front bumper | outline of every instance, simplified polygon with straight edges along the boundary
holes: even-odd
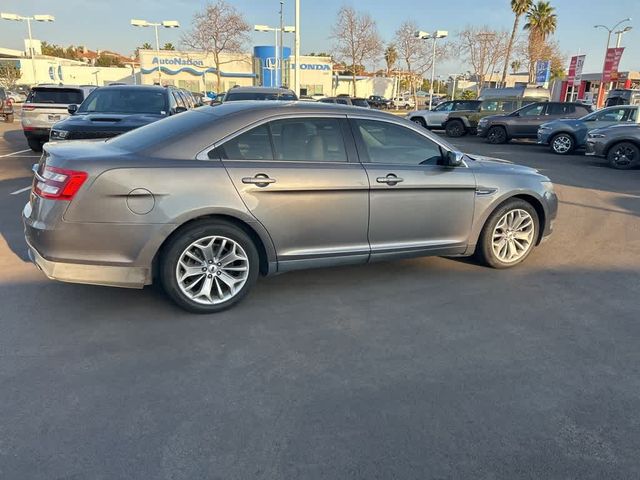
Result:
[[[587,139],[585,146],[585,155],[590,156],[594,156],[603,157],[605,156],[604,149],[605,145],[601,142],[596,140],[591,139]]]
[[[23,129],[24,136],[28,139],[33,139],[49,141],[50,129],[48,128],[40,128],[30,127],[32,128],[26,127],[29,129]]]
[[[551,131],[542,131],[538,130],[537,135],[537,142],[538,144],[547,145],[550,143]]]
[[[482,137],[486,137],[488,129],[488,125],[486,124],[478,124],[477,129],[476,127],[477,135],[477,136]]]

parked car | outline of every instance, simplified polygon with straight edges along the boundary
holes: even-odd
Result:
[[[292,90],[284,88],[258,87],[235,87],[226,92],[223,102],[243,100],[284,100],[289,101],[298,99],[296,95]]]
[[[369,104],[372,108],[382,109],[386,109],[390,108],[391,104],[391,100],[390,100],[378,95],[370,95],[367,100]]]
[[[634,89],[613,89],[608,92],[605,104],[606,107],[620,105],[640,105],[640,90]]]
[[[22,108],[21,121],[23,132],[31,149],[37,152],[42,151],[42,145],[49,140],[51,127],[56,123],[64,119],[69,115],[68,110],[69,105],[80,105],[86,97],[96,87],[86,86],[56,85],[40,85],[32,88]]]
[[[607,127],[595,129],[588,133],[586,143],[586,155],[606,158],[609,164],[612,168],[625,170],[640,167],[640,124],[618,124]]]
[[[7,98],[12,99],[10,100],[14,103],[22,103],[26,101],[27,95],[21,92],[15,91],[7,91],[6,94]]]
[[[477,109],[481,102],[478,100],[453,100],[440,103],[431,110],[421,110],[413,111],[407,114],[406,118],[428,129],[443,129],[444,123],[447,119],[450,112],[455,111],[472,111]]]
[[[326,97],[319,100],[319,102],[324,103],[332,103],[336,104],[353,106],[365,108],[371,108],[371,107],[367,100],[363,98],[353,97],[346,95],[340,95],[336,97]]]
[[[14,112],[13,103],[11,99],[7,97],[6,92],[4,88],[0,88],[0,115],[5,122],[12,123],[14,120]]]
[[[50,141],[104,138],[109,138],[189,109],[184,93],[176,89],[147,85],[112,85],[95,89],[80,106],[73,104],[68,106],[69,117],[53,125],[50,134]]]
[[[639,106],[626,106],[608,107],[589,114],[579,119],[561,119],[543,124],[538,128],[538,144],[549,145],[552,151],[557,154],[565,155],[585,146],[588,133],[592,130],[620,123],[638,123],[640,116],[638,112]]]
[[[538,129],[542,124],[554,119],[565,118],[579,118],[585,116],[593,110],[589,107],[580,103],[554,102],[537,102],[523,107],[509,114],[503,115],[493,115],[479,119],[477,130],[477,135],[487,139],[488,143],[497,144],[505,143],[512,139],[525,138],[537,138]]]
[[[534,88],[487,88],[483,89],[479,98],[481,102],[476,108],[468,111],[456,111],[449,113],[444,125],[448,137],[460,137],[469,134],[473,134],[477,133],[478,122],[482,118],[493,115],[510,113],[524,106],[535,102],[548,101],[550,97],[550,93],[548,89]]]
[[[212,313],[234,305],[245,296],[258,277],[298,269],[430,255],[447,256],[476,256],[491,267],[504,268],[520,264],[552,229],[558,203],[550,180],[533,169],[500,160],[464,155],[438,137],[404,119],[375,110],[311,102],[226,102],[214,108],[193,110],[128,132],[107,142],[49,142],[37,166],[31,197],[23,212],[26,239],[32,259],[48,277],[69,282],[140,288],[158,278],[170,298],[188,311]]]
[[[408,96],[399,96],[391,99],[391,106],[395,108],[411,109],[416,107],[415,100]]]

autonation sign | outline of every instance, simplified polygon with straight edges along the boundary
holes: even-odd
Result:
[[[191,66],[204,66],[203,60],[199,60],[188,58],[177,57],[165,58],[158,58],[157,56],[152,58],[152,64],[168,65]]]

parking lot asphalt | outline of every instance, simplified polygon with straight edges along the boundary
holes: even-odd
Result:
[[[27,261],[19,216],[28,192],[12,194],[30,184],[30,166],[35,160],[17,125],[0,124],[0,467],[1,479],[319,479],[628,479],[640,477],[640,301],[640,171],[619,172],[583,155],[556,156],[535,145],[488,145],[473,137],[453,142],[467,152],[502,157],[540,169],[555,182],[561,205],[554,235],[521,266],[507,271],[490,270],[468,261],[432,258],[291,273],[260,281],[250,296],[236,308],[218,315],[194,316],[177,309],[155,287],[138,291],[56,283],[46,279]]]

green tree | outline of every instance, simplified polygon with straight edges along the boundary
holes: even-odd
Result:
[[[529,53],[529,81],[533,81],[535,73],[535,62],[543,58],[539,54],[540,46],[546,43],[547,38],[554,33],[557,27],[557,16],[555,13],[555,8],[551,6],[550,2],[541,0],[530,8],[526,15],[527,22],[524,26],[524,30],[529,31],[529,39],[528,43]]]
[[[521,67],[521,62],[518,60],[513,60],[510,65],[513,73],[515,74]],[[504,83],[504,80],[503,81]]]
[[[520,18],[532,8],[532,0],[511,0],[511,8],[515,16],[512,30],[505,57],[502,78],[502,85],[504,86],[506,82],[507,69],[511,55],[516,34],[518,29]]]
[[[147,42],[144,42],[140,48],[140,49],[147,50],[151,50],[152,48],[151,44]]]
[[[96,60],[95,66],[104,67],[120,67],[124,66],[122,62],[117,58],[111,55],[100,54]]]
[[[466,100],[473,100],[477,98],[477,93],[471,90],[464,90],[460,91],[460,90],[456,93],[456,97],[457,99]]]
[[[6,89],[13,89],[18,81],[21,77],[21,72],[19,67],[15,63],[2,62],[0,65],[0,86]]]
[[[162,49],[163,50],[175,51],[175,47],[172,43],[168,42],[169,43],[165,43]]]
[[[387,77],[389,74],[393,70],[398,59],[398,54],[396,49],[394,45],[389,45],[385,50],[384,54],[384,58],[386,63]]]

